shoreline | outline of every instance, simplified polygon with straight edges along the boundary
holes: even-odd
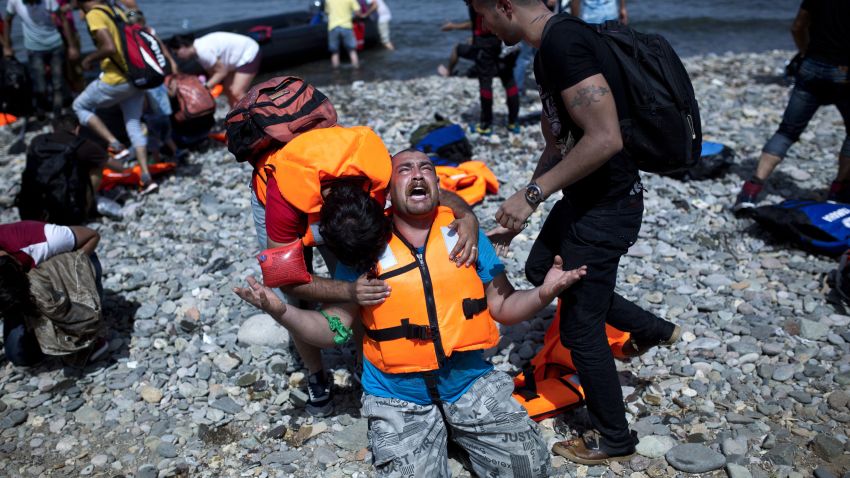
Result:
[[[110,347],[107,358],[83,369],[64,367],[58,359],[26,371],[0,361],[0,449],[7,459],[0,463],[0,474],[9,476],[133,474],[138,477],[173,476],[372,476],[372,467],[353,369],[352,346],[324,353],[334,377],[336,414],[324,419],[309,418],[303,410],[305,375],[293,358],[287,333],[264,319],[252,338],[243,324],[259,313],[232,294],[231,287],[260,272],[253,255],[258,250],[249,205],[250,166],[236,162],[224,148],[192,153],[188,164],[161,181],[159,194],[143,197],[131,193],[124,205],[125,221],[99,220],[91,225],[103,236],[97,252],[103,265]],[[629,422],[641,439],[640,456],[610,468],[617,476],[661,478],[678,473],[664,456],[671,446],[695,442],[708,454],[720,454],[735,477],[804,477],[820,466],[837,474],[850,468],[850,335],[850,316],[840,314],[826,301],[823,277],[837,262],[775,241],[747,220],[736,219],[728,210],[741,183],[752,171],[759,150],[778,125],[789,88],[766,80],[791,56],[786,52],[709,55],[684,59],[700,101],[704,137],[734,147],[738,159],[726,175],[712,180],[686,182],[644,173],[645,217],[638,242],[621,261],[617,292],[657,315],[684,326],[686,334],[676,346],[657,348],[629,363],[619,363]],[[478,103],[477,80],[430,77],[348,85],[317,85],[336,105],[342,125],[371,125],[392,153],[408,146],[410,132],[438,112],[463,125]],[[822,194],[829,185],[844,132],[836,109],[823,108],[768,184],[764,203]],[[474,209],[486,230],[502,200],[527,183],[543,142],[538,125],[525,126],[519,135],[507,134],[497,123],[505,114],[504,89],[494,87],[495,134],[488,139],[470,135],[476,158],[485,161],[500,179],[502,189]],[[498,370],[516,373],[538,349],[555,306],[550,306],[528,322],[502,329],[501,345],[487,354]],[[0,134],[0,220],[8,223],[18,218],[11,204],[26,157],[5,155],[13,135],[4,127]],[[556,197],[532,214],[530,227],[516,238],[505,266],[516,288],[528,287],[522,270],[531,244]],[[586,423],[581,409],[540,423],[547,445],[573,436],[574,427]],[[553,455],[553,470],[561,476],[602,476],[608,468],[575,466]],[[522,102],[521,115],[540,109],[536,101]],[[469,476],[451,460],[454,475]],[[12,411],[24,420],[10,426]]]

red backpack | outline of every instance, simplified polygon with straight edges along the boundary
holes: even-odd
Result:
[[[179,107],[175,113],[175,120],[178,122],[183,122],[191,119],[203,117],[214,113],[216,108],[215,100],[210,92],[201,82],[197,76],[185,74],[175,74],[168,77],[167,82],[169,89],[173,89],[176,98],[178,102]]]
[[[99,9],[108,15],[111,20],[117,27],[121,41],[121,45],[116,45],[125,59],[127,68],[123,72],[131,84],[141,89],[151,89],[162,85],[165,79],[171,72],[171,66],[164,52],[165,48],[161,42],[149,29],[138,24],[129,24],[108,5],[98,5]],[[111,59],[121,69],[122,62]],[[90,31],[93,41],[95,36]]]
[[[316,128],[324,128],[336,125],[337,115],[333,106],[325,95],[300,78],[287,76],[270,79],[253,87],[234,107],[226,117],[225,123],[228,149],[240,162],[248,161],[254,166],[267,152],[281,147],[300,134]]]

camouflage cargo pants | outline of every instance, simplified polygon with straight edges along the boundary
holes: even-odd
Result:
[[[411,477],[450,477],[446,444],[450,429],[451,439],[468,453],[474,473],[483,477],[505,477],[528,478],[549,476],[550,460],[546,444],[539,433],[536,425],[528,416],[527,412],[512,398],[513,380],[504,372],[492,371],[477,380],[457,402],[438,405],[420,405],[402,400],[384,398],[363,394],[362,415],[369,420],[369,440],[373,455],[373,462],[378,476]]]

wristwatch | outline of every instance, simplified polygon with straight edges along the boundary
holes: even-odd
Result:
[[[526,200],[531,206],[535,208],[544,201],[545,197],[542,189],[537,183],[532,181],[526,188],[525,195]]]

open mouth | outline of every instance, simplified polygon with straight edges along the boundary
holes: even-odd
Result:
[[[412,183],[408,190],[408,195],[411,199],[416,200],[422,200],[426,199],[429,195],[429,189],[426,183]]]

